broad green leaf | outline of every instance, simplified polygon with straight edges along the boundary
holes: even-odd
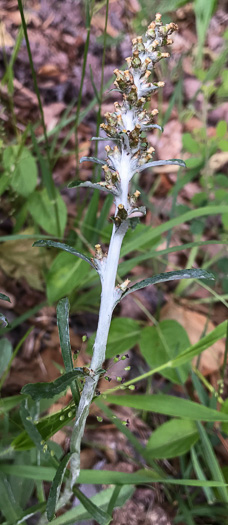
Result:
[[[27,207],[33,218],[36,223],[43,229],[47,232],[52,235],[59,236],[58,227],[56,219],[55,210],[55,203],[58,210],[59,223],[60,229],[60,235],[63,236],[66,224],[67,218],[67,209],[65,203],[60,194],[56,189],[56,203],[48,197],[48,193],[46,187],[40,191],[37,191],[30,196],[27,203]]]
[[[193,139],[191,134],[189,133],[184,133],[182,136],[182,140],[183,148],[187,151],[193,154],[196,153],[196,154],[200,152],[200,150],[199,143],[195,140]]]
[[[85,508],[96,522],[100,525],[109,525],[112,519],[113,518],[95,504],[92,500],[87,497],[79,488],[75,487],[74,489],[74,493]]]
[[[152,167],[170,165],[177,165],[181,167],[186,167],[186,166],[185,162],[181,159],[168,159],[170,160],[165,160],[155,161],[149,162],[143,165],[136,170],[139,172],[141,172],[146,169]]]
[[[222,138],[226,135],[227,129],[227,122],[224,120],[220,120],[222,121],[219,121],[216,127],[216,135],[218,138]]]
[[[41,419],[36,423],[36,427],[42,437],[43,441],[48,441],[56,432],[71,422],[75,415],[75,405],[67,406],[62,410],[50,415],[49,414]],[[28,450],[34,447],[34,442],[26,431],[23,431],[12,441],[11,446],[14,450]],[[22,400],[26,396],[20,396]]]
[[[86,373],[84,372],[83,368],[76,368],[69,372],[65,373],[54,381],[53,382],[33,383],[35,384],[30,383],[24,386],[21,390],[22,394],[30,395],[34,401],[38,401],[41,399],[45,398],[45,399],[54,397],[62,392],[77,378],[81,378],[85,377]]]
[[[57,309],[57,322],[59,334],[60,344],[63,360],[66,372],[70,372],[74,369],[71,346],[70,342],[69,323],[69,302],[68,298],[63,298],[58,302]],[[71,387],[72,395],[76,405],[79,403],[80,397],[77,380],[71,383]]]
[[[184,328],[175,320],[165,320],[160,322],[158,326],[145,327],[141,332],[140,343],[140,349],[143,356],[151,369],[156,368],[170,360],[172,360],[184,350],[189,348],[190,343],[189,338]],[[179,368],[178,372],[172,368],[169,367],[160,372],[162,375],[175,383],[180,384],[184,383],[187,378],[190,365],[186,364]]]
[[[209,421],[213,422],[218,421],[228,421],[228,415],[218,411],[188,400],[174,396],[161,394],[153,395],[146,394],[144,395],[137,394],[129,395],[108,395],[105,401],[114,404],[133,408],[140,410],[158,413],[173,417],[177,417],[185,419],[189,419],[197,421]]]
[[[132,319],[128,318],[115,318],[111,323],[108,339],[106,354],[106,358],[110,358],[123,353],[129,350],[136,345],[139,340],[140,334],[140,326],[138,322]],[[87,351],[91,354],[96,334],[93,334],[90,338],[88,342]]]
[[[86,187],[99,190],[99,191],[103,191],[107,193],[110,193],[114,195],[118,195],[118,191],[115,188],[113,184],[113,187],[111,189],[106,187],[105,185],[98,183],[93,183],[89,181],[83,182],[82,182],[75,180],[76,181],[72,181],[68,186],[70,188],[75,188]]]
[[[54,517],[57,502],[58,502],[61,487],[64,477],[67,466],[70,459],[71,453],[67,453],[61,461],[54,477],[49,493],[46,510],[47,514],[48,521],[51,521]]]
[[[39,240],[34,242],[33,246],[36,247],[51,247],[55,248],[60,249],[84,260],[91,266],[95,269],[97,269],[96,268],[92,261],[86,256],[77,251],[72,247],[66,244],[50,240]]]
[[[7,519],[7,525],[14,525],[19,519],[22,513],[22,510],[15,500],[8,480],[6,476],[0,471],[0,507],[2,515]]]
[[[80,259],[73,261],[71,253],[60,253],[54,260],[48,273],[47,278],[47,295],[48,299],[51,304],[56,301],[65,296],[68,295],[76,289],[81,287],[82,282],[91,270],[89,270],[87,262]]]
[[[129,294],[138,290],[146,287],[150,285],[173,280],[188,279],[208,279],[214,280],[214,275],[204,270],[196,269],[188,269],[158,274],[150,278],[148,278],[137,283],[128,289],[123,294],[118,302]]]
[[[9,297],[6,295],[2,293],[0,293],[0,300],[7,301],[7,302],[11,302]]]
[[[6,338],[2,338],[1,340],[0,338],[0,377],[2,376],[5,370],[6,370],[11,358],[12,354],[13,351],[11,342]]]
[[[199,437],[196,425],[192,420],[181,420],[173,419],[167,422],[166,422],[153,431],[148,441],[146,448],[149,457],[159,459],[168,459],[182,455],[189,451],[199,438]]]
[[[22,150],[20,145],[12,145],[14,146],[9,146],[4,150],[3,157],[3,163],[5,170],[9,172],[10,182],[11,187],[20,195],[24,197],[28,197],[34,190],[36,186],[37,182],[37,168],[35,160],[31,153],[29,149],[24,146]]]

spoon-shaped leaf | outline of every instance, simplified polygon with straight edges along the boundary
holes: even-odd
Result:
[[[89,181],[83,182],[81,182],[76,180],[69,183],[68,187],[70,188],[81,187],[86,187],[100,190],[105,192],[110,193],[114,195],[118,195],[119,193],[117,189],[113,186],[113,189],[109,189],[105,186],[102,185],[98,183],[93,183]]]
[[[38,247],[51,247],[58,248],[69,253],[78,257],[86,261],[91,266],[95,269],[97,269],[96,268],[92,261],[86,256],[75,250],[73,247],[66,244],[50,240],[37,240],[33,245],[33,246]]]
[[[30,383],[24,386],[21,391],[22,394],[30,395],[34,401],[38,401],[43,398],[47,399],[48,398],[52,398],[57,395],[64,391],[67,387],[71,385],[72,381],[79,377],[84,377],[87,375],[83,369],[84,368],[76,368],[69,372],[58,378],[52,382],[43,382],[34,384]]]
[[[116,303],[116,304],[125,297],[129,294],[138,290],[146,287],[150,285],[173,280],[188,279],[207,279],[214,280],[214,275],[204,270],[196,269],[188,269],[158,274],[152,277],[153,278],[148,278],[137,283],[128,289],[123,293],[121,297]]]
[[[4,301],[11,302],[9,297],[6,295],[2,293],[0,293],[0,299]]]
[[[177,165],[181,167],[186,167],[186,165],[184,161],[180,159],[170,159],[168,160],[161,160],[149,162],[139,167],[137,171],[140,172],[150,167],[162,166],[169,165]]]
[[[95,157],[83,157],[80,159],[80,163],[84,162],[85,161],[93,162],[97,164],[104,165],[106,161],[101,159],[99,159]]]

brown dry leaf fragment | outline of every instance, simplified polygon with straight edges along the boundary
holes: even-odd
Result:
[[[20,241],[3,242],[0,247],[0,266],[6,275],[7,275],[11,278],[18,280],[25,279],[32,288],[43,291],[43,282],[44,282],[42,270],[45,262],[49,268],[50,262],[50,254],[46,253],[42,255],[40,250],[32,246],[33,242],[32,239],[24,239]],[[23,233],[32,233],[27,231]]]
[[[210,159],[208,165],[209,163],[209,170],[212,172],[210,173],[214,173],[219,170],[227,163],[228,163],[228,152],[224,152],[226,151],[222,152],[219,152],[214,154]]]
[[[44,117],[45,122],[47,129],[48,133],[49,132],[54,129],[59,119],[59,117],[62,112],[65,108],[65,104],[61,102],[55,102],[51,104],[43,107]]]
[[[58,66],[54,64],[50,63],[48,63],[41,66],[38,71],[38,75],[41,77],[55,78],[59,76],[60,75],[60,71]]]
[[[161,309],[161,320],[168,319],[172,319],[178,321],[184,328],[188,334],[191,344],[197,343],[201,338],[205,328],[207,326],[206,334],[210,333],[216,326],[204,315],[179,306],[172,301],[170,301]],[[201,354],[199,370],[205,376],[218,371],[222,364],[225,348],[224,342],[220,340]],[[197,359],[196,357],[193,361],[195,363]]]
[[[12,37],[8,31],[6,29],[4,22],[0,22],[0,48],[11,47],[13,47],[15,43],[14,39]]]

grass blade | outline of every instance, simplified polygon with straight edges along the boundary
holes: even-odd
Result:
[[[59,301],[57,307],[57,324],[59,333],[60,345],[64,364],[66,372],[70,372],[74,369],[71,346],[70,342],[69,323],[69,302],[68,298],[64,298]],[[77,382],[77,380],[71,383],[71,389],[73,398],[76,406],[78,405],[80,398],[80,394]]]

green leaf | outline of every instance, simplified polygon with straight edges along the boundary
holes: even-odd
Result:
[[[152,469],[141,469],[133,473],[128,473],[105,470],[86,470],[82,469],[77,480],[77,484],[93,484],[100,485],[104,484],[121,485],[139,485],[147,483],[162,483],[174,485],[200,487],[223,487],[227,485],[224,482],[216,481],[210,481],[190,479],[179,479],[168,477],[162,477]],[[15,467],[12,465],[0,463],[0,471],[7,474],[13,474],[17,477],[21,477],[31,479],[39,480],[48,481],[52,481],[55,474],[55,469],[50,467],[37,466],[34,474],[34,466],[21,465],[20,470],[15,470]],[[56,525],[61,523],[64,525],[70,522],[64,521],[65,513],[62,517],[62,521],[58,521],[59,518],[53,521]],[[98,505],[97,499],[92,498],[96,503]],[[104,499],[100,499],[101,503],[104,503]],[[98,495],[106,491],[101,491]],[[74,508],[72,512],[76,512]]]
[[[95,520],[100,524],[98,525],[109,525],[112,519],[112,517],[96,505],[94,503],[91,499],[87,498],[87,497],[80,489],[75,487],[73,490],[74,493],[85,508],[93,518]]]
[[[160,394],[152,395],[147,394],[143,395],[138,394],[128,395],[109,395],[105,401],[115,405],[125,406],[141,410],[158,413],[173,417],[179,417],[185,419],[189,419],[197,421],[228,421],[228,415],[222,413],[216,410],[212,409],[191,401],[173,396]]]
[[[103,165],[101,166],[105,165],[106,161],[105,160],[99,159],[95,157],[85,157],[87,156],[80,158],[80,163],[81,163],[85,161],[94,162],[92,163]]]
[[[203,425],[198,422],[197,426],[202,445],[203,455],[204,460],[207,466],[210,471],[213,480],[225,483],[221,468],[214,452],[211,442]],[[219,487],[218,490],[220,496],[223,502],[228,503],[228,493],[226,487]]]
[[[46,441],[52,437],[55,433],[66,425],[70,423],[75,416],[75,405],[67,406],[62,410],[50,415],[50,414],[42,418],[36,423],[36,427],[40,434],[42,439]],[[34,447],[34,443],[27,432],[23,431],[12,441],[11,446],[14,450],[28,450]],[[22,401],[24,396],[20,396]]]
[[[67,453],[61,461],[54,477],[50,490],[47,502],[47,506],[46,509],[48,521],[51,521],[54,517],[56,505],[58,501],[61,487],[64,477],[67,466],[70,459],[71,453]]]
[[[33,423],[31,415],[26,406],[26,400],[24,400],[21,405],[20,410],[20,416],[24,427],[29,436],[40,453],[41,453],[42,457],[46,457],[50,456],[49,450],[42,437],[38,430],[37,426]]]
[[[29,149],[24,146],[22,149],[19,145],[8,146],[4,151],[3,156],[3,163],[5,170],[9,172],[10,178],[10,184],[13,190],[24,197],[28,197],[34,190],[36,186],[37,182],[37,168],[35,160],[31,153]]]
[[[152,326],[144,328],[141,333],[140,342],[140,349],[143,356],[150,367],[152,369],[156,368],[173,359],[186,349],[189,348],[190,342],[187,334],[184,328],[175,320],[165,320],[160,322],[158,326]],[[182,384],[186,381],[189,369],[189,364],[180,367],[178,372],[170,367],[161,371],[161,374],[173,382],[178,384]]]
[[[193,154],[196,153],[196,154],[199,153],[200,150],[199,143],[193,139],[191,134],[189,133],[184,133],[182,136],[182,140],[183,148],[187,151]]]
[[[216,127],[216,135],[218,138],[222,138],[226,135],[227,129],[227,122],[224,120],[220,120],[222,121],[219,121]]]
[[[92,261],[86,256],[77,251],[72,247],[66,244],[50,240],[39,240],[34,242],[33,246],[36,247],[51,247],[63,250],[63,251],[67,252],[84,260],[91,266],[95,269],[97,269],[96,268]]]
[[[45,188],[38,192],[33,193],[29,198],[27,203],[27,207],[35,222],[42,228],[50,234],[55,236],[59,236],[58,227],[56,223],[55,208],[55,203],[58,211],[60,230],[60,235],[63,236],[66,224],[67,218],[67,209],[65,203],[60,194],[56,189],[56,203],[48,197],[48,193],[46,188]]]
[[[155,161],[149,162],[143,165],[136,170],[139,172],[141,172],[146,169],[150,167],[162,166],[169,165],[177,165],[185,168],[186,166],[185,162],[181,159],[168,159],[170,160],[165,160]]]
[[[85,377],[85,373],[82,368],[76,368],[69,372],[64,374],[53,382],[33,383],[35,384],[30,383],[24,386],[21,390],[22,394],[30,395],[34,401],[38,401],[43,398],[47,399],[48,398],[52,398],[57,395],[64,391],[76,378],[81,377]]]
[[[173,280],[188,279],[209,279],[214,280],[214,275],[204,270],[196,269],[188,269],[158,274],[150,278],[141,281],[137,283],[125,291],[117,303],[129,294],[138,290],[146,287],[150,285]]]
[[[0,398],[0,414],[6,413],[19,404],[20,404],[25,397],[26,396],[19,395],[15,395],[17,396],[13,396],[2,398]]]
[[[197,355],[211,346],[220,339],[226,336],[227,328],[227,321],[224,321],[208,334],[201,339],[198,343],[192,345],[183,352],[169,364],[173,367],[178,367],[183,364],[193,359]]]
[[[164,233],[179,225],[196,218],[203,216],[221,215],[223,213],[227,213],[228,206],[223,205],[217,206],[207,206],[203,207],[193,210],[191,210],[160,225],[154,228],[148,228],[141,232],[140,236],[134,236],[130,241],[125,243],[121,251],[121,257],[128,254],[134,250],[138,250],[146,244],[150,242]]]
[[[59,334],[60,344],[63,360],[66,372],[70,372],[74,369],[71,346],[70,342],[69,323],[69,302],[68,298],[64,298],[59,301],[57,307],[57,322]],[[71,387],[72,395],[76,405],[79,403],[80,397],[80,393],[78,388],[77,381],[71,383]]]
[[[103,191],[114,195],[118,195],[120,193],[115,189],[114,184],[112,189],[107,188],[105,185],[102,185],[98,183],[93,183],[89,181],[83,182],[81,182],[77,180],[73,181],[69,184],[68,185],[69,188],[73,188],[86,187],[99,190],[99,191]]]
[[[2,293],[0,293],[0,300],[7,301],[7,302],[11,302],[10,298],[6,295]]]
[[[87,261],[80,260],[80,259],[73,261],[71,253],[60,253],[54,260],[47,275],[47,293],[48,299],[51,304],[56,301],[65,296],[70,294],[70,293],[78,288],[81,288],[82,283],[88,275],[90,271],[88,267]]]
[[[108,339],[106,354],[106,358],[111,358],[118,354],[121,354],[129,350],[136,345],[139,340],[140,334],[140,326],[138,322],[132,319],[128,318],[115,318],[111,323]],[[93,334],[90,338],[88,342],[87,350],[91,355],[96,334]]]
[[[90,512],[86,511],[84,505],[80,504],[74,508],[53,520],[53,525],[71,525],[77,521],[85,520],[91,518]],[[113,495],[115,488],[111,487],[112,488],[105,489],[93,496],[90,501],[97,506],[100,510],[106,510]],[[115,505],[119,507],[123,506],[127,499],[131,497],[134,491],[132,487],[127,486],[121,488],[121,491],[118,497]]]
[[[1,340],[0,338],[0,377],[2,376],[5,370],[6,370],[11,358],[13,349],[12,350],[12,345],[10,341],[6,338],[2,338]]]
[[[2,515],[7,519],[7,525],[15,525],[20,518],[22,513],[22,509],[20,507],[16,502],[11,489],[8,479],[4,476],[2,472],[0,472],[0,506]]]
[[[228,399],[224,399],[226,400],[222,403],[221,407],[221,411],[226,414],[228,415]],[[228,421],[227,423],[223,422],[225,423],[222,423],[221,428],[224,433],[228,434]]]
[[[167,422],[166,422],[153,431],[148,441],[146,448],[147,452],[151,458],[164,459],[168,459],[182,455],[189,451],[199,438],[199,437],[196,425],[192,420],[181,420],[173,419]]]

